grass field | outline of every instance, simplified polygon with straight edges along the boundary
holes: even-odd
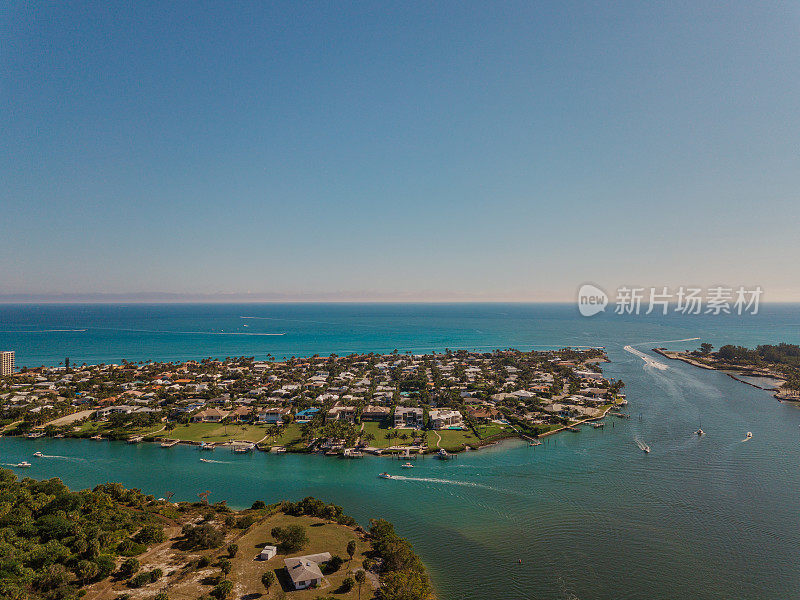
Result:
[[[151,600],[158,591],[166,589],[170,600],[195,600],[206,597],[214,586],[213,579],[220,574],[219,559],[228,558],[226,546],[233,541],[240,548],[234,558],[229,558],[232,568],[228,578],[234,586],[230,599],[285,599],[310,600],[331,594],[343,600],[356,600],[359,596],[358,587],[354,586],[350,592],[338,591],[343,580],[361,567],[365,551],[369,551],[369,544],[351,528],[308,516],[295,517],[278,513],[264,517],[245,531],[230,530],[222,546],[216,549],[185,552],[168,540],[150,547],[147,552],[138,556],[143,571],[161,568],[165,575],[157,582],[135,590],[127,586],[124,581],[108,580],[89,586],[86,600],[114,600],[123,594],[130,594],[132,600]],[[345,561],[337,572],[325,576],[322,585],[315,589],[296,591],[290,588],[290,580],[285,570],[284,559],[288,556],[308,555],[323,552],[339,556]],[[310,541],[301,551],[287,554],[280,552],[268,562],[256,559],[265,544],[276,545],[270,533],[273,527],[284,527],[289,525],[302,525]],[[202,568],[186,568],[191,560],[197,559],[201,555],[207,556],[211,564]],[[274,572],[276,579],[268,591],[264,587],[260,578],[266,571]],[[368,600],[374,596],[371,584],[367,581],[361,589],[361,599]],[[348,560],[347,545],[350,540],[356,540],[356,552],[352,561]],[[168,529],[169,536],[178,536],[181,530],[178,523]]]
[[[230,424],[226,426],[216,423],[191,423],[187,425],[178,425],[171,431],[163,431],[162,436],[174,439],[179,439],[185,441],[204,442],[219,442],[229,440],[235,440],[255,442],[263,438],[267,433],[266,427],[262,425]]]
[[[411,429],[397,429],[398,437],[386,438],[387,433],[395,430],[388,428],[376,422],[364,422],[364,427],[362,435],[362,440],[365,433],[372,433],[376,439],[366,442],[367,445],[377,448],[387,448],[391,446],[408,446],[412,444],[415,437],[422,433]],[[403,434],[407,435],[406,439],[401,439]]]
[[[440,448],[444,448],[445,450],[454,452],[462,450],[465,445],[470,445],[474,446],[478,445],[479,440],[471,430],[439,430],[435,431],[428,431],[427,436],[428,446],[433,449]],[[439,441],[439,435],[442,441]]]
[[[511,428],[505,425],[501,425],[496,423],[492,423],[484,425],[478,425],[475,429],[481,440],[502,434],[510,432]]]

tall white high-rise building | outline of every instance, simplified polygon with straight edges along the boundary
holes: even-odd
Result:
[[[8,375],[14,373],[15,369],[15,351],[0,351],[0,376]]]

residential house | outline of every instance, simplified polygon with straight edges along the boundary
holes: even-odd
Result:
[[[422,408],[397,406],[394,413],[394,428],[417,428],[423,426],[423,416],[424,412]]]
[[[432,429],[441,429],[449,427],[458,427],[463,426],[463,417],[459,411],[443,409],[441,410],[430,410],[430,418]]]
[[[284,559],[285,566],[293,585],[296,590],[306,589],[321,583],[323,576],[320,565],[332,559],[330,552]]]

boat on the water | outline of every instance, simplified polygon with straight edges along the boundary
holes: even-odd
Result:
[[[380,478],[389,479],[393,478],[393,476],[387,472],[382,472],[384,473],[380,473],[379,476]]]
[[[699,436],[705,435],[705,433],[701,428],[694,432],[694,433]]]
[[[753,436],[752,432],[748,431],[746,434],[746,439],[749,439],[753,437]]]
[[[442,447],[437,454],[437,457],[442,460],[448,460],[450,457],[449,453],[444,449]]]
[[[211,460],[203,458],[201,458],[200,461],[203,462],[208,463],[212,462]]]
[[[638,439],[634,439],[637,445],[642,451],[646,453],[650,453],[651,449],[650,448],[647,444],[642,441]]]
[[[44,457],[43,453],[38,451],[33,454],[34,457]]]
[[[407,462],[402,465],[401,464],[401,468],[412,468],[415,466],[409,462]]]
[[[21,468],[28,468],[32,466],[32,464],[26,461],[22,461],[16,465],[16,467]]]
[[[542,445],[542,442],[538,440],[536,440],[532,442],[529,442],[529,446],[533,447]]]

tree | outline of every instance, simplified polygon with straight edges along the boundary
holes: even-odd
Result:
[[[223,600],[227,599],[230,595],[233,589],[233,585],[231,581],[227,580],[223,580],[216,584],[216,585],[209,594],[217,600]]]
[[[431,590],[427,576],[423,573],[417,570],[406,570],[402,571],[395,571],[385,574],[382,578],[382,585],[378,590],[377,597],[381,600],[425,600],[430,596]]]
[[[288,552],[294,552],[299,550],[308,544],[309,540],[306,533],[305,528],[299,525],[291,525],[284,528],[278,527],[273,528],[271,532],[272,537],[276,539],[284,550]]]
[[[133,575],[138,571],[140,567],[140,563],[137,559],[132,557],[133,558],[129,558],[122,563],[119,570],[120,577],[124,579],[130,578]]]
[[[712,344],[708,343],[701,343],[700,348],[700,350],[701,354],[706,355],[710,354],[714,347]]]
[[[231,572],[232,568],[232,564],[230,560],[226,559],[222,559],[219,563],[219,564],[221,571],[224,575],[228,575]]]
[[[271,586],[274,582],[276,577],[273,571],[267,571],[262,575],[261,579],[262,583],[267,591]]]
[[[355,573],[355,580],[358,586],[358,600],[360,600],[360,595],[362,586],[366,580],[366,571],[360,570]]]
[[[356,583],[352,577],[346,577],[342,582],[341,587],[341,591],[345,593],[350,591]]]
[[[254,510],[261,510],[266,509],[266,505],[264,501],[262,500],[257,500],[252,504],[251,509]]]
[[[237,554],[239,550],[239,546],[236,543],[232,543],[228,545],[227,550],[230,558],[234,558]]]
[[[347,545],[346,550],[349,556],[349,559],[352,560],[356,550],[356,544],[355,540],[350,540]]]

